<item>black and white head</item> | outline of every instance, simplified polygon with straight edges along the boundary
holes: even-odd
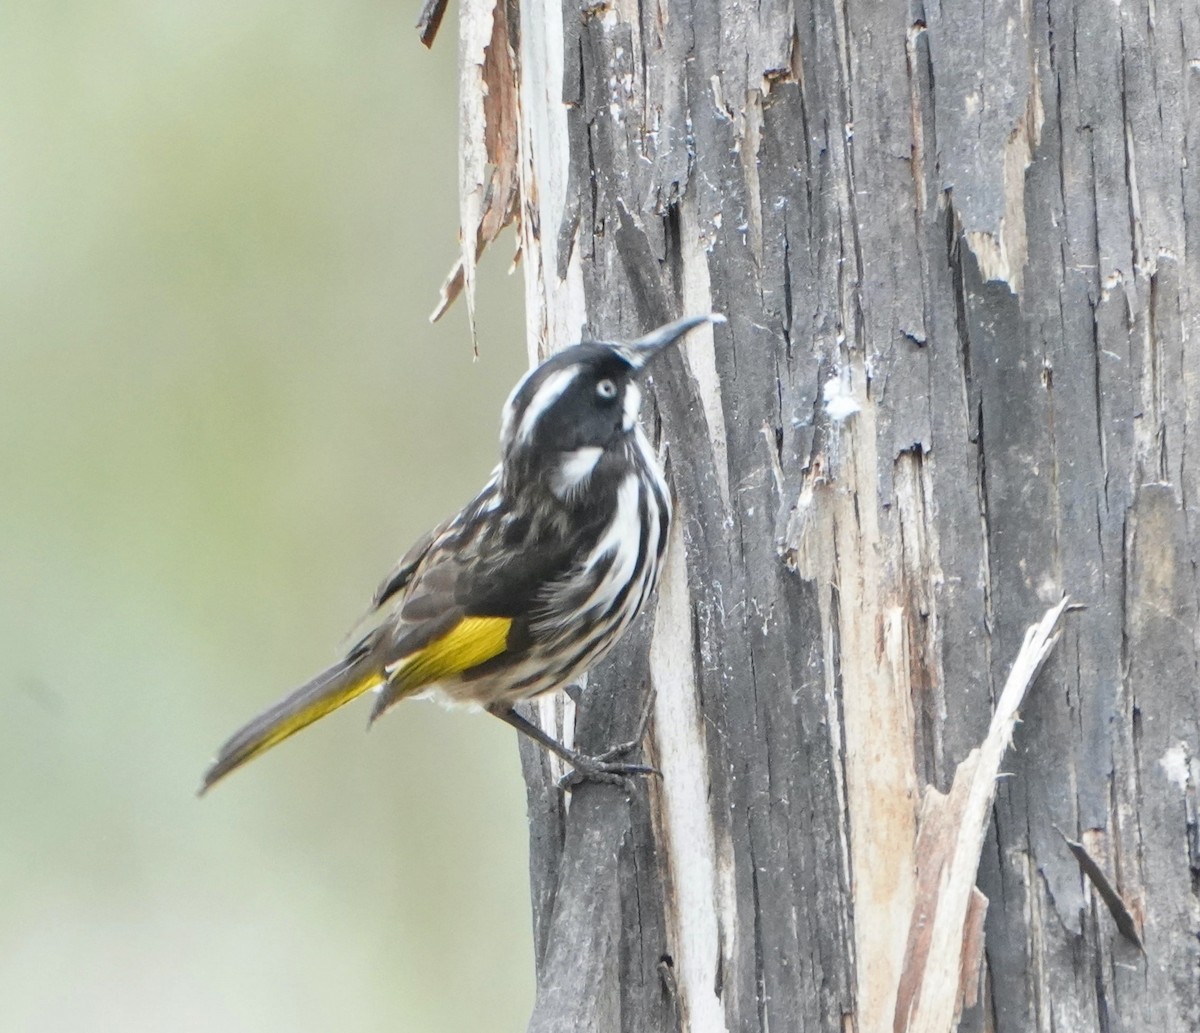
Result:
[[[636,443],[642,394],[640,382],[652,358],[698,325],[724,321],[724,317],[712,314],[679,319],[629,343],[585,342],[560,351],[529,372],[514,388],[504,408],[501,431],[501,446],[506,482],[542,484],[564,502],[579,494],[605,456],[622,459]]]

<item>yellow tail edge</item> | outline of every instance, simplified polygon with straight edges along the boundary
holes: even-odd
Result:
[[[251,720],[227,740],[206,772],[198,794],[202,796],[217,782],[235,770],[329,713],[383,682],[385,676],[378,670],[363,670],[364,658],[360,656],[354,660],[345,660],[327,670]]]

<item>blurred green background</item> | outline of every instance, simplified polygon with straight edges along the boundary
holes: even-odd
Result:
[[[499,405],[525,364],[518,279],[504,276],[505,255],[488,256],[480,275],[481,361],[473,362],[461,305],[435,328],[425,320],[456,250],[454,24],[427,54],[412,31],[416,3],[359,1],[300,6],[269,0],[76,2],[0,8],[0,803],[0,1031],[48,1031],[502,1031],[523,1029],[532,995],[523,785],[512,731],[485,717],[407,703],[365,735],[367,702],[347,708],[251,765],[200,801],[193,794],[214,748],[246,718],[333,659],[381,575],[417,535],[469,498],[495,461]]]

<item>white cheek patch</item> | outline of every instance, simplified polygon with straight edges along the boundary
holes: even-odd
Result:
[[[636,424],[641,405],[642,397],[641,391],[637,384],[631,382],[626,386],[623,404],[623,429],[627,432],[632,430]]]
[[[563,453],[551,480],[551,491],[560,499],[565,500],[585,487],[602,455],[604,450],[596,446],[584,446],[569,452]]]
[[[548,376],[531,398],[522,415],[514,439],[519,444],[526,444],[532,436],[541,417],[568,389],[578,374],[578,366],[556,371]]]

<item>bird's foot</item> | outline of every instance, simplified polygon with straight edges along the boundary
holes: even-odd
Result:
[[[572,751],[570,757],[564,756],[573,766],[573,770],[558,781],[559,788],[568,791],[588,781],[601,782],[618,785],[631,795],[634,790],[634,777],[661,776],[661,771],[649,765],[629,763],[621,759],[639,748],[646,734],[652,710],[652,693],[646,693],[633,739],[619,744],[600,754],[592,756]]]
[[[661,772],[653,766],[627,762],[620,759],[637,749],[641,740],[633,740],[616,746],[600,754],[592,756],[575,752],[569,759],[573,769],[559,780],[558,787],[569,792],[588,781],[612,784],[622,788],[628,793],[633,793],[635,777],[661,776]]]

